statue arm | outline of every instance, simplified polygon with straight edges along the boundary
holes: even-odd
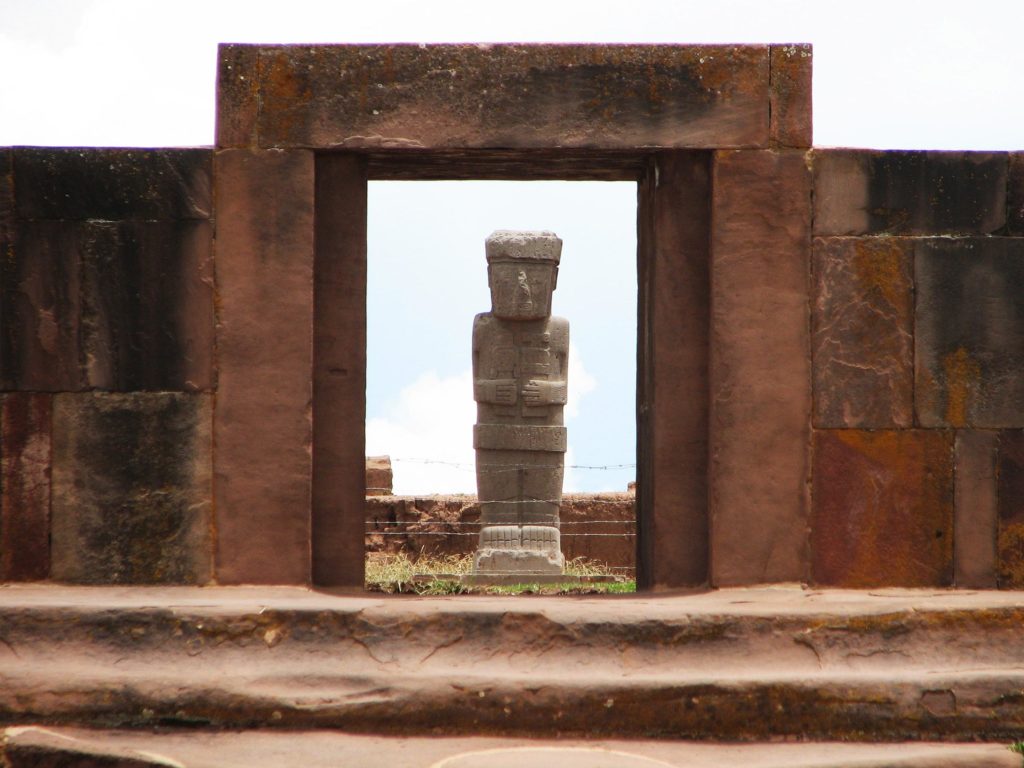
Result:
[[[481,336],[483,332],[483,322],[479,316],[474,323],[472,358],[472,367],[474,398],[475,402],[502,405],[515,405],[517,395],[515,379],[486,379],[481,376],[480,354]]]
[[[546,380],[531,380],[526,383],[523,389],[523,398],[527,405],[535,406],[548,405],[565,405],[567,401],[568,357],[568,323],[560,318],[553,318],[556,322],[560,322],[551,351],[558,361],[559,375]]]

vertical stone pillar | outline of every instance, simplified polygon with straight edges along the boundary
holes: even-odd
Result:
[[[639,301],[637,382],[638,546],[638,586],[642,588],[669,588],[705,584],[708,577],[707,462],[708,441],[708,324],[709,298],[710,152],[658,152],[639,185],[638,268]]]
[[[365,484],[366,293],[367,289],[366,256],[367,186],[365,161],[357,155],[340,153],[318,155],[316,162],[316,231],[313,396],[314,400],[312,523],[313,582],[319,586],[362,587],[364,580]]]
[[[219,150],[215,157],[218,388],[214,424],[214,488],[216,527],[216,580],[221,583],[308,584],[311,578],[312,395],[314,198],[314,154],[309,150]]]
[[[811,187],[805,151],[716,151],[712,185],[710,375],[710,447],[711,581],[716,586],[804,580],[808,579],[809,435],[811,405],[808,290],[810,265]]]

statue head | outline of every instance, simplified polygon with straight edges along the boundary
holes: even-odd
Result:
[[[556,286],[562,242],[554,233],[546,231],[520,231],[500,230],[491,234],[486,241],[486,253],[488,264],[488,277],[492,302],[492,314],[499,318],[524,320],[545,318],[551,315],[551,295]]]

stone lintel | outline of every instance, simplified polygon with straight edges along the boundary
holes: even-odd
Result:
[[[670,148],[765,147],[769,140],[769,48],[763,45],[655,45],[491,44],[433,45],[383,45],[221,46],[218,107],[218,147],[239,146],[332,148],[365,151],[376,149],[509,148]],[[259,83],[254,89],[249,81],[254,71]]]

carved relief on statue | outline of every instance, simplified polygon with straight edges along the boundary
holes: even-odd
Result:
[[[562,241],[550,232],[497,231],[485,241],[492,310],[476,316],[473,328],[473,373],[477,418],[474,434],[478,493],[483,527],[475,563],[476,572],[527,572],[560,573],[563,565],[558,530],[566,437],[562,414],[567,395],[568,321],[551,315],[552,293],[556,286]]]

